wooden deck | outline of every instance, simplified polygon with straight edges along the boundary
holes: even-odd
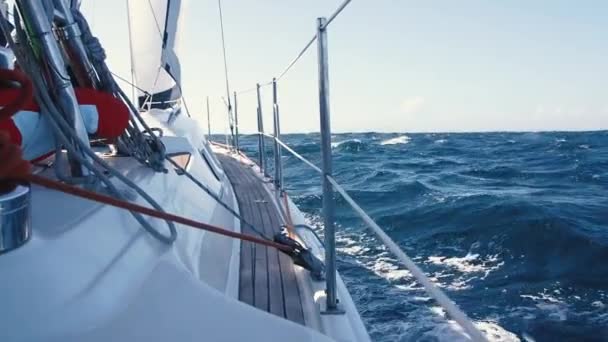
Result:
[[[294,270],[294,264],[289,257],[275,249],[243,241],[241,246],[240,261],[239,300],[260,309],[303,325],[305,324],[300,294]],[[237,197],[241,215],[245,220],[253,225],[267,237],[271,239],[281,228],[281,218],[267,191],[263,188],[263,184],[250,167],[228,156],[217,154],[219,159],[234,188]],[[241,224],[242,233],[257,235],[251,228],[246,225]]]

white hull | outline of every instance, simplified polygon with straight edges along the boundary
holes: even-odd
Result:
[[[323,283],[312,281],[306,270],[295,267],[302,293],[306,295],[304,305],[308,328],[259,310],[238,301],[239,255],[241,241],[178,225],[178,237],[173,245],[167,246],[149,235],[128,212],[34,186],[32,193],[32,239],[23,246],[0,256],[0,304],[0,341],[128,341],[205,340],[222,341],[263,340],[318,341],[335,339],[345,341],[365,341],[370,339],[343,284],[339,280],[340,300],[347,312],[343,315],[322,315]],[[156,173],[128,157],[106,157],[107,161],[134,181],[154,198],[166,211],[235,231],[240,231],[239,221],[187,178],[179,175],[168,165],[168,173]],[[210,153],[209,146],[191,119],[181,116],[170,126],[164,124],[164,113],[159,112],[146,118],[152,127],[162,127],[168,153],[191,153],[187,170],[238,211],[232,187],[214,157],[207,163],[198,152]],[[320,244],[304,233],[301,238],[321,257]],[[304,218],[292,203],[292,217],[299,222]],[[155,227],[165,234],[166,226],[163,221],[153,220]],[[53,170],[39,171],[52,178]]]

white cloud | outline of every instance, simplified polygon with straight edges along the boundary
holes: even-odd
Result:
[[[401,103],[401,111],[406,114],[409,114],[417,112],[424,106],[426,102],[425,98],[424,98],[420,96],[413,96],[415,97],[411,97],[404,99]]]

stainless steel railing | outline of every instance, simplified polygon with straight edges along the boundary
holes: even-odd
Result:
[[[340,314],[344,312],[339,307],[336,288],[336,259],[334,213],[335,200],[334,191],[338,192],[360,217],[377,237],[412,274],[425,289],[465,331],[473,341],[486,341],[485,337],[473,324],[470,320],[424,273],[412,260],[380,227],[354,200],[340,184],[332,176],[331,127],[329,97],[329,80],[327,27],[344,9],[352,0],[346,0],[340,6],[328,19],[322,18],[317,18],[317,33],[305,46],[304,48],[272,82],[261,85],[257,84],[255,89],[257,93],[258,144],[259,166],[264,176],[268,177],[268,165],[266,158],[265,137],[272,138],[274,147],[274,184],[278,193],[282,192],[283,182],[283,167],[281,157],[281,149],[285,150],[321,175],[323,195],[324,244],[325,252],[326,282],[326,314]],[[317,40],[318,62],[319,100],[322,164],[320,168],[295,151],[281,140],[280,129],[280,116],[277,97],[277,82],[287,73],[312,45]],[[274,135],[264,133],[261,104],[260,87],[270,84],[273,86],[273,119]],[[239,93],[252,91],[248,90]]]

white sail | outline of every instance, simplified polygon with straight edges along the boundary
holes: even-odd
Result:
[[[180,64],[176,52],[179,27],[179,21],[182,4],[182,0],[128,0],[129,29],[130,33],[132,61],[135,81],[138,87],[149,94],[139,91],[139,101],[141,105],[148,95],[152,94],[151,102],[157,107],[163,107],[181,97],[181,92],[179,88],[181,73]]]

